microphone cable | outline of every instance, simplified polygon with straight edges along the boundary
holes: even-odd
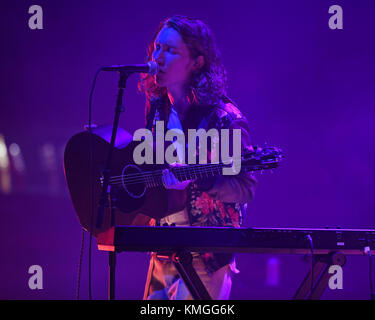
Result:
[[[100,73],[101,69],[98,69],[95,74],[90,93],[89,100],[89,118],[88,122],[89,142],[89,211],[90,217],[89,244],[88,267],[88,278],[89,286],[88,290],[89,296],[89,300],[92,300],[92,275],[91,271],[92,267],[92,235],[94,215],[94,200],[93,175],[93,148],[92,125],[92,98],[96,83],[97,78],[99,73]],[[76,295],[76,299],[79,300],[82,261],[84,244],[84,235],[85,231],[82,227],[82,234],[80,254],[78,271]]]
[[[310,295],[310,299],[312,298],[313,290],[314,278],[313,280],[314,274],[313,275],[314,267],[314,255],[313,242],[312,238],[310,234],[306,235],[306,237],[309,241],[310,242],[311,258],[311,282]]]
[[[81,275],[82,260],[84,244],[84,232],[85,232],[83,228],[82,229],[81,246],[80,252],[79,263],[78,270],[77,283],[76,296],[76,300],[79,300],[80,289]]]
[[[375,297],[373,289],[372,269],[372,258],[371,247],[369,246],[368,245],[369,262],[369,275],[370,293],[370,300],[375,300]]]
[[[89,244],[89,300],[92,300],[92,276],[91,272],[92,260],[92,234],[94,219],[94,207],[95,205],[94,200],[93,175],[93,145],[92,122],[92,99],[98,75],[102,70],[100,67],[96,72],[94,78],[89,98],[89,127],[88,129],[90,134],[89,141],[89,180],[90,192],[89,201],[90,223],[90,228],[89,233],[90,231]]]

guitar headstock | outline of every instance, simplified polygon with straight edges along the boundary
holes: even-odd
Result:
[[[253,150],[245,152],[242,157],[242,164],[247,171],[256,171],[276,168],[285,156],[283,151],[280,148],[268,146],[266,143],[264,146],[253,146]]]

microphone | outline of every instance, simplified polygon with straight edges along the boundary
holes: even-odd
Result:
[[[101,70],[106,71],[120,71],[131,73],[148,73],[152,75],[156,75],[159,71],[159,67],[157,63],[154,61],[150,61],[146,64],[130,65],[120,65],[106,66],[101,68]]]

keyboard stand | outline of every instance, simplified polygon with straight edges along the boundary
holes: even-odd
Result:
[[[171,254],[157,254],[157,258],[161,260],[167,260],[172,261],[181,278],[184,282],[191,294],[194,300],[212,300],[206,288],[197,274],[192,264],[193,258],[191,253],[186,251],[181,251]]]
[[[332,252],[328,254],[320,254],[314,255],[313,274],[313,279],[314,281],[312,289],[311,286],[311,268],[308,273],[293,297],[293,299],[298,300],[319,300],[328,285],[329,280],[332,275],[328,273],[330,266],[335,265],[343,266],[346,262],[346,258],[344,254],[336,252]]]

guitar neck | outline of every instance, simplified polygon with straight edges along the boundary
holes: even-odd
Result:
[[[208,164],[190,165],[179,167],[175,167],[170,169],[178,180],[182,182],[188,180],[192,180],[202,178],[207,178],[222,175],[222,168],[229,165],[221,163],[218,164]],[[146,172],[142,173],[144,181],[149,188],[163,186],[162,177],[162,170],[158,170],[150,172]]]
[[[172,171],[176,177],[179,181],[192,180],[202,178],[207,178],[212,177],[219,176],[223,174],[223,168],[231,166],[221,163],[217,164],[206,164],[192,165],[177,167],[172,168]]]
[[[180,182],[191,180],[209,178],[224,175],[235,175],[241,172],[251,172],[276,168],[283,157],[283,155],[281,151],[275,148],[271,148],[262,149],[257,148],[256,152],[247,153],[242,158],[233,159],[229,162],[210,163],[200,164],[192,164],[184,166],[174,167],[169,169]],[[163,186],[163,169],[139,172],[126,175],[112,177],[112,182],[119,184],[123,183],[128,184],[134,184],[145,183],[147,188],[151,188]],[[240,170],[235,166],[240,164]]]
[[[175,167],[170,169],[179,181],[184,182],[182,181],[204,178],[208,178],[223,175],[223,169],[232,167],[233,164],[218,163],[214,164],[202,164],[190,165],[179,167]],[[162,170],[158,170],[156,171],[143,173],[145,182],[148,187],[158,187],[163,185],[162,178]],[[278,164],[274,162],[271,162],[267,164],[251,163],[247,161],[237,160],[242,162],[241,167],[241,172],[246,171],[256,171],[275,168]]]

